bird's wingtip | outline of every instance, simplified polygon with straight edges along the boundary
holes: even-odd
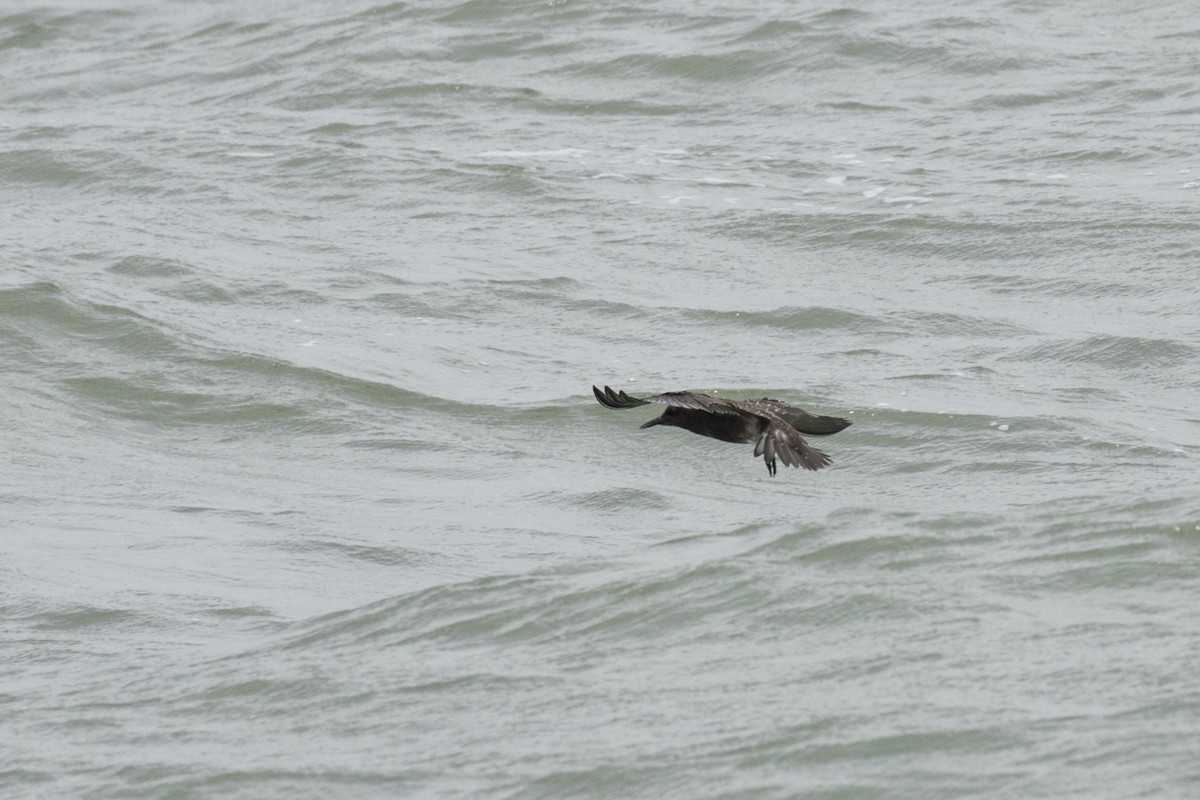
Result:
[[[632,397],[622,390],[617,392],[607,385],[601,390],[593,384],[593,391],[599,403],[609,408],[618,409],[630,408],[644,405],[648,402],[639,398]]]

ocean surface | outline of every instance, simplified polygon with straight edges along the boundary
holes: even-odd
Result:
[[[1200,8],[1185,3],[572,1],[17,2],[0,8],[0,789],[2,798],[478,798],[878,799],[1199,797],[1200,772]],[[784,468],[772,479],[751,448],[642,424],[659,409],[605,410],[591,396],[593,383],[643,394],[688,389],[746,398],[768,395],[854,424],[817,444],[834,462],[819,473]]]

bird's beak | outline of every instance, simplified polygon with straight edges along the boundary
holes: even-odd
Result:
[[[661,424],[663,420],[659,417],[650,420],[638,427],[642,429]]]

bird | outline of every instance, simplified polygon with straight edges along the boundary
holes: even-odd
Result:
[[[800,434],[825,436],[836,433],[850,426],[852,421],[836,417],[816,415],[772,398],[737,400],[684,391],[668,392],[642,398],[630,396],[624,390],[616,391],[607,386],[602,390],[593,385],[594,396],[605,408],[624,409],[655,403],[668,406],[661,415],[641,425],[642,429],[658,425],[680,427],[697,434],[732,443],[755,443],[754,457],[763,456],[770,477],[777,475],[776,456],[787,466],[816,471],[829,465],[832,461],[827,454],[809,445]]]

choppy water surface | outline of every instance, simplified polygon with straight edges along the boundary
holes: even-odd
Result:
[[[350,3],[8,4],[0,14],[0,331],[5,479],[0,490],[0,787],[5,797],[630,797],[731,798],[1192,797],[1200,788],[1200,578],[1200,417],[1198,53],[1200,13],[1171,2],[1132,11],[997,4],[589,3]],[[644,392],[689,388],[746,397],[775,396],[855,423],[819,445],[835,458],[830,470],[769,476],[750,450],[667,429],[637,430],[654,410],[606,411],[591,398],[592,382]]]

